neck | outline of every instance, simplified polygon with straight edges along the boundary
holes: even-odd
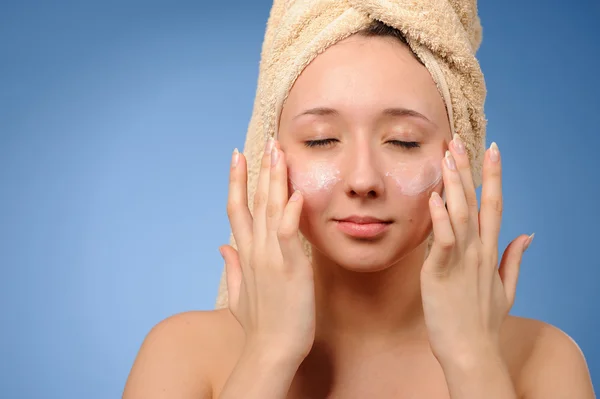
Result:
[[[427,338],[423,315],[420,285],[420,273],[425,254],[426,241],[401,260],[380,272],[352,272],[337,265],[317,251],[313,250],[313,263],[315,271],[315,289],[317,320],[316,341],[327,342],[336,346],[346,343],[353,345],[357,343],[396,346],[406,343],[413,345],[417,342],[426,342]]]

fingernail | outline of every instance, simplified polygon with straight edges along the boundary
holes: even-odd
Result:
[[[458,134],[455,133],[453,137],[454,148],[458,154],[464,154],[465,152],[465,147],[463,142],[460,138]]]
[[[239,161],[239,152],[237,148],[235,148],[233,152],[232,158],[232,162],[231,164],[232,168],[235,168],[237,165]]]
[[[273,147],[271,151],[271,166],[273,167],[276,165],[279,158],[279,153],[276,147]]]
[[[274,140],[271,136],[267,141],[265,149],[265,153],[268,154],[270,154],[273,147],[274,141]]]
[[[490,148],[490,159],[494,162],[498,162],[499,160],[500,152],[499,154],[499,149],[496,143],[494,142],[492,142]]]
[[[535,233],[533,233],[528,237],[523,246],[523,252],[527,250],[533,240]]]
[[[290,198],[290,201],[296,201],[300,199],[301,195],[301,193],[297,190],[296,189]]]
[[[438,207],[443,207],[444,205],[442,198],[440,197],[438,193],[434,191],[431,195],[431,199],[435,206],[436,205]]]
[[[452,170],[456,170],[456,165],[454,160],[450,152],[450,151],[447,150],[445,154],[445,161],[448,168]]]

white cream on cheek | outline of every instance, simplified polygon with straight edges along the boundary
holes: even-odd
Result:
[[[416,196],[426,191],[437,184],[442,178],[441,166],[435,160],[404,162],[398,163],[389,171],[384,175],[392,179],[402,195],[411,196]],[[320,193],[331,191],[336,184],[342,180],[340,171],[334,163],[323,161],[313,161],[300,170],[293,168],[289,169],[289,179],[293,190],[298,190],[308,196]]]
[[[289,179],[294,190],[299,190],[305,195],[309,195],[329,191],[341,180],[340,176],[340,172],[335,165],[329,162],[319,161],[310,162],[303,170],[290,169],[290,175]]]
[[[399,163],[392,169],[385,174],[386,177],[392,178],[402,195],[413,196],[419,195],[438,183],[442,177],[442,171],[438,161],[428,160],[424,162],[405,162]]]

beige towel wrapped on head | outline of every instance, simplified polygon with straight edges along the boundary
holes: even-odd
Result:
[[[293,84],[304,68],[321,52],[343,39],[366,28],[375,20],[380,21],[401,31],[412,50],[429,70],[446,105],[452,133],[458,133],[465,143],[472,166],[473,176],[476,187],[481,184],[483,156],[485,151],[485,119],[483,108],[486,92],[484,78],[475,54],[481,42],[481,26],[477,11],[476,0],[274,0],[268,21],[262,49],[257,91],[252,115],[245,143],[244,154],[248,162],[248,193],[251,210],[260,168],[260,163],[266,140],[271,136],[276,137],[282,106]],[[224,270],[216,303],[217,308],[227,307],[228,297]],[[310,257],[310,246],[303,237],[306,252]],[[235,243],[232,236],[231,241],[235,248]]]

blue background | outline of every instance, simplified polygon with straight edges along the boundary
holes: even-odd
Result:
[[[212,4],[199,1],[3,1],[0,6],[0,289],[2,324],[0,331],[0,385],[5,398],[119,398],[135,356],[146,333],[159,321],[180,311],[213,308],[222,266],[217,246],[228,242],[229,228],[225,210],[228,166],[233,147],[242,148],[255,94],[259,55],[271,1],[233,1]],[[488,142],[497,141],[504,156],[505,214],[501,242],[503,246],[518,234],[536,232],[536,237],[524,259],[517,299],[512,314],[548,321],[570,334],[584,350],[596,385],[600,384],[600,346],[598,342],[600,307],[598,237],[600,180],[598,176],[599,108],[600,3],[596,1],[529,1],[481,1],[484,40],[479,55],[488,85]]]

